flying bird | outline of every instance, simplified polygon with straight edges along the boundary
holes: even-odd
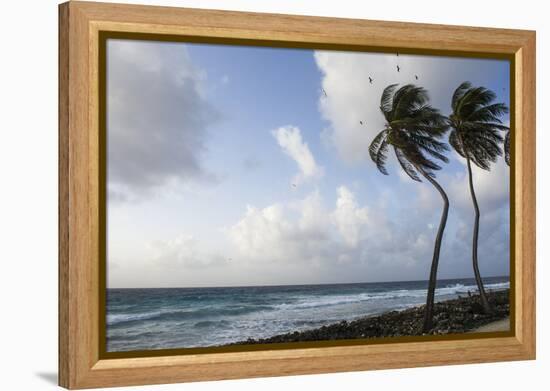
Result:
[[[363,121],[359,120],[361,121],[359,121],[360,125],[363,125]]]
[[[370,76],[368,77],[370,84],[372,84],[373,80]]]
[[[418,80],[418,76],[416,75],[415,74],[415,79]]]
[[[297,187],[296,184],[293,183],[292,185],[293,187]]]
[[[327,94],[325,90],[323,88],[322,91],[325,97],[327,97]]]
[[[397,72],[400,72],[400,67],[401,66],[397,65]]]

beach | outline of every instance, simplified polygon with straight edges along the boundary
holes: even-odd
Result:
[[[309,330],[292,332],[261,339],[249,339],[238,342],[232,345],[281,343],[349,339],[359,339],[412,336],[424,335],[421,331],[425,305],[399,311],[391,311],[380,315],[364,317],[353,321],[343,321]],[[478,294],[434,303],[434,327],[427,335],[446,335],[479,332],[509,331],[509,289],[486,293],[493,308],[493,313],[484,315]]]

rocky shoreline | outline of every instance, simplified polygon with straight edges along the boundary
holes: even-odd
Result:
[[[424,305],[400,311],[393,311],[373,316],[366,317],[351,321],[343,321],[314,329],[302,331],[297,331],[260,339],[250,339],[233,343],[232,345],[282,343],[330,340],[412,336],[422,335],[421,329],[424,313]],[[468,332],[490,323],[506,318],[509,314],[509,290],[486,293],[494,311],[492,314],[484,314],[478,295],[474,295],[435,303],[434,310],[434,326],[428,335],[458,334]]]

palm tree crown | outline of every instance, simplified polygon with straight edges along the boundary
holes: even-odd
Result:
[[[440,114],[438,110],[428,105],[428,94],[424,88],[409,84],[402,87],[396,91],[397,85],[393,84],[385,88],[381,98],[380,109],[386,121],[385,128],[379,132],[372,142],[369,149],[370,157],[383,174],[388,175],[385,165],[387,160],[388,149],[392,146],[398,161],[405,172],[415,181],[421,181],[419,174],[434,177],[433,171],[442,169],[436,160],[449,161],[443,153],[448,150],[448,146],[444,143],[437,140],[443,136],[448,128],[445,118]]]
[[[503,103],[492,103],[496,97],[494,92],[483,87],[472,87],[470,82],[463,82],[455,91],[452,98],[452,113],[449,117],[449,124],[452,129],[449,136],[449,142],[452,146],[463,158],[468,159],[482,169],[489,170],[490,164],[495,162],[502,153],[500,145],[504,140],[499,131],[506,131],[510,129],[503,124],[499,116],[508,113],[508,107]]]

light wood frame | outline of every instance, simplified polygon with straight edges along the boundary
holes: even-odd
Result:
[[[266,14],[82,2],[71,2],[59,5],[59,331],[59,384],[69,389],[304,374],[531,359],[535,357],[535,32],[527,31]],[[340,45],[381,51],[396,48],[404,52],[473,53],[509,56],[514,63],[512,98],[515,103],[511,118],[513,133],[512,153],[513,158],[514,230],[511,235],[514,263],[512,288],[515,300],[512,336],[505,337],[358,345],[151,357],[99,359],[99,265],[99,175],[101,164],[99,142],[98,39],[100,31],[149,33],[195,37],[261,41],[304,46]]]

